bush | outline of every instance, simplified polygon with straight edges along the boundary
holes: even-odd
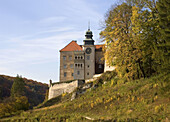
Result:
[[[19,111],[22,110],[28,110],[29,106],[28,100],[27,97],[23,96],[21,96],[19,97],[11,98],[5,101],[7,103],[1,103],[0,106],[0,117],[10,116],[10,115],[14,114]]]

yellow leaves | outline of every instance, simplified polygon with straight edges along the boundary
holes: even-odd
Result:
[[[158,87],[158,83],[157,83],[153,85],[153,89],[154,88]]]
[[[91,108],[93,108],[94,107],[94,103],[91,103]]]
[[[62,96],[63,97],[68,93],[63,93]]]
[[[155,107],[155,112],[158,113],[165,110],[165,106],[163,105],[158,105],[156,106]]]
[[[154,98],[154,101],[158,99],[158,98],[157,94]]]

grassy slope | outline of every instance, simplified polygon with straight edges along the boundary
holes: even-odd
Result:
[[[97,121],[112,121],[116,120],[121,121],[119,120],[125,121],[134,120],[141,121],[170,120],[170,78],[170,74],[163,74],[147,79],[143,79],[130,82],[126,82],[117,78],[110,79],[107,83],[102,85],[96,89],[90,89],[84,94],[80,96],[76,99],[72,101],[65,100],[71,95],[66,95],[59,99],[60,103],[59,102],[55,103],[61,105],[56,105],[49,107],[36,110],[32,110],[25,112],[21,113],[21,115],[16,116],[9,118],[3,119],[13,121],[19,120],[30,121],[30,120],[39,121],[57,121],[61,120],[78,121],[90,121],[84,118],[89,117]],[[54,99],[50,101],[56,101]],[[61,102],[62,100],[66,102]],[[48,104],[50,103],[48,100]]]

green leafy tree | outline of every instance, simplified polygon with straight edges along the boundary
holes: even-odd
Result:
[[[161,34],[160,38],[161,36],[161,41],[159,46],[159,50],[163,52],[163,55],[161,57],[162,65],[163,63],[162,68],[163,70],[160,71],[168,71],[170,68],[170,1],[168,0],[158,0],[157,3],[158,14],[159,20],[159,25],[161,29],[160,29]]]
[[[25,83],[22,77],[18,75],[17,76],[14,81],[11,89],[11,96],[13,97],[24,96],[25,94]]]

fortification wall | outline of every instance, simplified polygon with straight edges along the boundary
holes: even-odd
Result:
[[[69,83],[64,83],[56,84],[52,85],[51,83],[49,90],[49,94],[48,99],[50,99],[58,96],[64,93],[70,93],[74,91],[78,86],[78,80],[74,81],[73,81]]]

